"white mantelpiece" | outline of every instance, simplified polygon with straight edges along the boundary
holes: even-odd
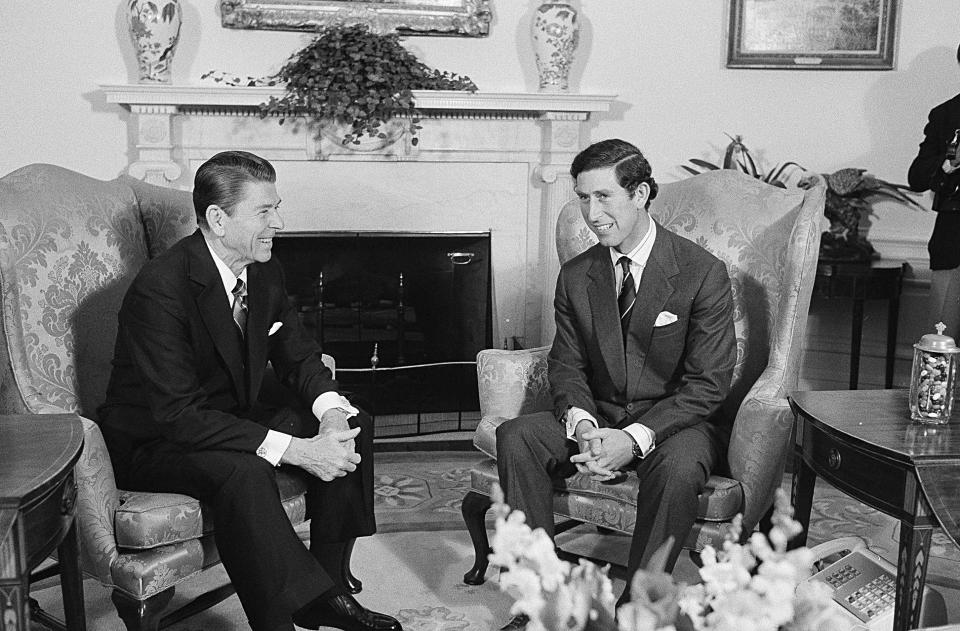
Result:
[[[287,230],[386,230],[451,232],[490,230],[494,286],[494,342],[516,336],[526,347],[550,341],[541,338],[552,334],[552,297],[557,268],[553,229],[560,209],[573,196],[568,167],[575,154],[590,141],[588,127],[591,115],[607,112],[616,96],[525,93],[473,93],[454,91],[415,91],[414,96],[422,117],[418,145],[411,144],[409,134],[399,128],[392,142],[343,147],[334,133],[319,138],[305,126],[259,116],[259,104],[284,93],[282,88],[259,87],[142,85],[101,85],[107,101],[124,106],[133,112],[129,174],[156,184],[190,188],[194,168],[216,152],[231,149],[249,150],[270,160],[276,165]]]

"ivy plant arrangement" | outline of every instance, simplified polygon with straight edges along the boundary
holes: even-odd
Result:
[[[467,77],[430,68],[400,44],[400,37],[396,32],[383,34],[373,32],[366,24],[334,24],[322,28],[312,42],[291,56],[285,64],[275,75],[262,79],[227,77],[222,73],[208,72],[202,78],[213,76],[214,80],[233,85],[284,85],[286,92],[282,97],[274,97],[260,106],[262,116],[279,115],[281,125],[286,118],[307,117],[321,128],[332,123],[344,129],[341,143],[359,145],[363,136],[388,138],[382,126],[393,118],[406,120],[413,146],[418,144],[419,116],[412,90],[461,90],[474,92],[478,87]]]

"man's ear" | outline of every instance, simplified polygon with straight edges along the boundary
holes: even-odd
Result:
[[[633,198],[637,208],[640,209],[645,208],[646,203],[650,194],[650,185],[646,182],[641,182],[638,186],[634,193]]]
[[[226,213],[222,208],[215,204],[211,204],[207,208],[205,212],[207,223],[212,233],[217,236],[220,237],[224,236],[225,230],[223,223]]]

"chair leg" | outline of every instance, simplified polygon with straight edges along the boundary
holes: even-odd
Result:
[[[466,494],[462,503],[461,511],[474,547],[475,557],[475,562],[472,568],[465,574],[463,579],[466,584],[479,585],[483,583],[488,565],[488,556],[491,551],[485,525],[485,516],[492,503],[491,497],[472,491]]]
[[[125,624],[127,631],[159,631],[163,611],[169,603],[175,593],[175,587],[171,587],[143,601],[138,600],[116,589],[113,590],[111,597],[121,619]]]
[[[362,582],[353,575],[350,568],[350,563],[356,539],[353,538],[348,540],[345,544],[344,550],[342,558],[341,575],[344,585],[350,594],[356,594],[361,592],[363,587]]]

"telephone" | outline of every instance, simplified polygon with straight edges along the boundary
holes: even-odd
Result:
[[[891,631],[893,626],[894,602],[896,587],[896,568],[867,547],[866,541],[859,537],[842,537],[813,547],[815,574],[807,580],[821,581],[833,589],[833,599],[843,611],[850,624],[851,631]],[[941,594],[925,586],[923,603],[921,609],[921,626],[933,626],[946,624],[945,605]]]

